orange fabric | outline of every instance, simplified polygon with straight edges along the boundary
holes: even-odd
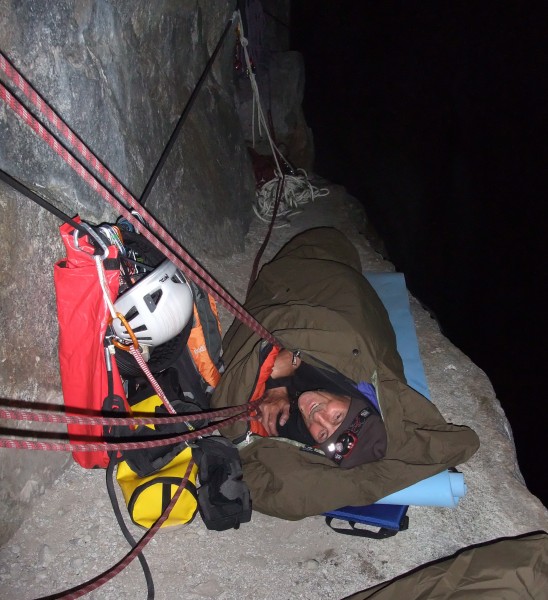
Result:
[[[208,299],[212,312],[214,313],[219,331],[221,331],[221,326],[218,314],[217,306],[215,300],[212,296],[208,294]]]
[[[274,346],[271,351],[263,363],[261,367],[256,387],[250,401],[252,402],[261,398],[264,394],[267,380],[270,376],[274,367],[274,364],[280,349]],[[252,420],[250,423],[251,432],[264,437],[268,437],[268,433],[260,421]]]
[[[191,354],[192,358],[197,369],[204,379],[210,386],[215,387],[218,385],[221,376],[219,372],[208,353],[207,349],[202,325],[199,318],[195,304],[193,308],[194,314],[194,325],[190,333],[187,344]],[[216,306],[211,303],[212,299],[210,298],[210,304],[215,313],[218,322],[218,318]]]

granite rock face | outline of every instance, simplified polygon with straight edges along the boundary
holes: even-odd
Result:
[[[0,0],[0,50],[134,196],[141,194],[207,62],[236,7],[236,2],[211,3],[192,0],[128,0],[112,1],[62,0],[51,4],[35,0]],[[255,182],[234,102],[233,62],[235,34],[230,30],[145,206],[156,216],[193,256],[221,256],[240,250],[250,221]],[[0,392],[4,398],[62,403],[57,360],[57,325],[52,265],[64,255],[58,231],[60,220],[0,182],[1,313]],[[0,101],[0,168],[32,189],[71,217],[77,214],[92,223],[114,222],[118,215],[8,107]],[[1,476],[1,507],[2,536],[11,534],[27,501],[37,494],[68,460],[65,454],[3,451]],[[17,96],[14,85],[2,73],[0,81]]]

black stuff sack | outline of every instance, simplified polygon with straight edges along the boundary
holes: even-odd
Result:
[[[241,523],[249,522],[251,518],[251,501],[248,487],[242,478],[242,470],[240,457],[237,448],[226,438],[219,436],[213,436],[196,440],[193,449],[193,457],[198,466],[200,485],[198,489],[198,507],[203,521],[207,528],[212,530],[221,531],[232,528],[238,529]]]

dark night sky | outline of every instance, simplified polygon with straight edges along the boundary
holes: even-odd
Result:
[[[545,472],[547,422],[545,325],[546,251],[546,195],[548,94],[547,9],[539,3],[513,2],[348,2],[294,0],[292,4],[292,48],[304,53],[306,70],[305,115],[314,133],[316,149],[316,172],[340,184],[362,201],[396,268],[405,273],[410,290],[435,314],[446,336],[487,373],[513,427],[520,466],[530,489],[548,505],[548,490]]]

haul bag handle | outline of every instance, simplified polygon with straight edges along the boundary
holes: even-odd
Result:
[[[383,539],[395,536],[399,531],[408,529],[408,517],[406,516],[403,518],[399,529],[393,529],[385,527],[381,527],[376,531],[363,528],[356,528],[356,521],[347,521],[351,529],[333,527],[331,524],[335,517],[327,516],[325,519],[326,524],[334,531],[341,534],[362,537],[373,539]]]

